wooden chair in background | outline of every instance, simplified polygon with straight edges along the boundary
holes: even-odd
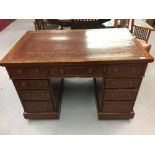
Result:
[[[148,28],[142,27],[144,26],[133,25],[133,31],[132,32],[133,36],[135,36],[138,41],[139,41],[143,48],[147,50],[149,52],[151,48],[151,44],[148,43],[149,38],[152,30]]]
[[[45,30],[45,27],[46,25],[43,19],[35,19],[34,23],[35,29],[36,30]]]
[[[92,29],[105,28],[104,23],[105,22],[111,20],[109,19],[72,19],[71,22],[71,29]]]

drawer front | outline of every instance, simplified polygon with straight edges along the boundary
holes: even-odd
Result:
[[[49,91],[47,90],[19,90],[18,92],[21,99],[24,100],[51,100],[51,95]]]
[[[23,101],[24,108],[25,112],[53,112],[53,106],[52,101]]]
[[[79,76],[89,76],[87,77],[91,76],[89,77],[95,76],[93,77],[98,76],[103,76],[104,74],[104,67],[100,68],[102,67],[97,67],[97,65],[95,69],[95,67],[91,67],[77,68],[77,72]]]
[[[53,76],[61,76],[59,77],[68,76],[75,76],[77,74],[77,70],[74,68],[69,67],[71,68],[60,67],[62,68],[57,67],[59,68],[50,68],[49,71],[50,75]]]
[[[16,89],[49,89],[49,87],[48,80],[13,80],[13,81],[15,85]]]
[[[17,67],[13,68],[10,68],[8,69],[10,74],[11,74],[11,76],[12,78],[25,77],[25,78],[30,77],[44,77],[48,76],[48,69],[45,67],[46,68],[42,67]]]
[[[107,72],[106,76],[109,77],[136,77],[143,76],[145,71],[145,67],[146,69],[145,65],[141,64],[142,65],[132,65],[128,66],[130,65],[126,66],[128,65],[124,66],[126,65],[122,66],[111,66],[107,67]]]
[[[105,79],[105,87],[106,89],[115,88],[137,88],[137,90],[141,81],[141,78],[136,78],[134,79]]]
[[[104,73],[104,68],[98,67],[94,68],[96,67],[61,67],[61,68],[59,67],[57,68],[50,68],[49,71],[51,76],[69,77],[76,76],[74,77],[79,76],[84,76],[88,77],[97,76],[102,76]]]
[[[126,89],[128,90],[124,89],[119,89],[115,90],[105,90],[104,93],[104,100],[135,100],[138,92],[136,89],[130,89],[132,90]]]
[[[102,110],[104,112],[110,112],[108,113],[117,112],[115,113],[119,112],[117,113],[121,112],[123,113],[127,112],[131,112],[133,110],[134,102],[132,101],[104,101],[103,107]]]

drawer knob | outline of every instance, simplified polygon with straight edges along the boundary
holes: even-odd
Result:
[[[36,68],[35,73],[39,73],[39,70],[37,69]]]
[[[28,93],[26,93],[26,96],[29,97],[31,95]]]
[[[132,72],[136,72],[136,68],[133,67],[132,70]]]
[[[44,97],[44,93],[41,93],[40,96],[43,97]]]
[[[114,72],[118,72],[118,69],[116,68],[114,68]]]
[[[17,73],[20,74],[23,72],[21,70],[17,70]]]
[[[130,97],[130,93],[127,93],[127,96]]]
[[[39,82],[39,86],[42,86],[42,84],[43,83]]]
[[[26,84],[25,82],[22,82],[22,83],[23,88]]]
[[[45,103],[44,108],[47,109],[47,104],[46,105]]]
[[[133,85],[133,81],[129,81],[129,85]]]
[[[31,110],[33,107],[33,105],[30,105]]]
[[[60,74],[63,75],[64,74],[64,70],[62,69],[60,69]]]
[[[88,71],[91,75],[92,72],[92,69],[90,69],[92,68],[88,69]]]
[[[112,85],[115,85],[117,83],[114,81],[112,81]]]
[[[111,95],[111,97],[114,97],[115,96],[112,92]]]
[[[125,109],[129,106],[126,105],[124,105],[124,109]]]

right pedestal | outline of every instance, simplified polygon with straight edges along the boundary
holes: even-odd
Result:
[[[94,79],[95,85],[95,89],[97,102],[98,118],[99,119],[130,119],[134,117],[134,113],[133,109],[139,89],[142,79],[143,76],[145,72],[146,66],[145,64],[140,64],[142,65],[137,64],[131,65],[133,64],[127,65],[116,65],[118,66],[111,65],[107,67],[106,68],[106,73],[104,77],[99,77]]]

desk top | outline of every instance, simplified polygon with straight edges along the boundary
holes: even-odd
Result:
[[[143,49],[139,43],[132,36],[128,30],[124,28],[115,28],[111,29],[103,29],[81,30],[55,30],[49,31],[45,30],[41,31],[28,31],[16,44],[10,51],[2,60],[0,63],[0,65],[18,64],[31,63],[67,63],[90,62],[100,62],[102,63],[114,61],[132,61],[149,62],[153,61],[153,57],[149,53]]]

